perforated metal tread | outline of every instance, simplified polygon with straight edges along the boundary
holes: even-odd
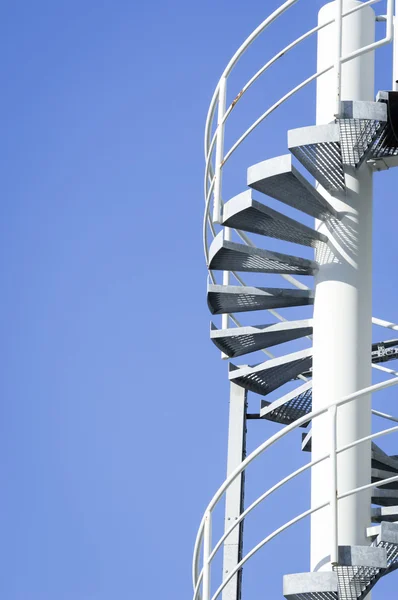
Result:
[[[238,385],[248,390],[264,396],[285,384],[289,381],[295,379],[305,371],[312,365],[312,348],[311,348],[266,361],[257,365],[253,366],[238,367],[230,363],[229,368],[229,379]]]
[[[283,594],[286,600],[338,600],[338,577],[336,573],[325,571],[309,573],[290,574],[283,577]]]
[[[382,567],[370,565],[349,565],[343,566],[339,565],[333,568],[338,577],[338,596],[339,600],[361,600],[365,598],[380,578],[384,573],[387,567],[386,559]],[[384,550],[382,547],[374,549]]]
[[[247,174],[247,183],[249,187],[265,194],[320,220],[325,220],[332,216],[338,217],[338,213],[292,164],[292,156],[289,154],[270,159],[249,167]]]
[[[243,355],[265,348],[291,341],[312,334],[312,319],[297,321],[288,321],[271,324],[241,327],[220,330],[212,322],[211,325],[210,337],[214,344],[224,353],[231,358]]]
[[[361,600],[366,597],[370,590],[387,569],[387,561],[386,550],[381,547],[357,546],[339,546],[338,565],[334,566],[332,572],[319,572],[285,575],[283,583],[283,590],[286,600]]]
[[[287,425],[311,412],[312,406],[312,381],[309,381],[275,401],[271,403],[265,400],[261,400],[260,417],[264,418],[268,420],[282,424]],[[307,427],[309,423],[305,423],[301,427]]]
[[[212,314],[218,314],[235,313],[280,308],[293,307],[312,305],[314,302],[314,292],[311,290],[301,290],[285,288],[277,288],[230,286],[208,284],[207,297],[208,306]]]
[[[342,158],[343,164],[358,168],[362,163],[370,154],[375,141],[382,133],[387,123],[387,108],[385,104],[378,102],[356,101],[343,101],[341,104],[341,115],[337,121],[339,127]]]
[[[341,151],[339,127],[335,122],[330,124],[306,127],[288,131],[288,146],[290,151],[322,186],[331,193],[345,190],[345,181]]]
[[[257,248],[225,240],[224,235],[224,231],[221,231],[212,242],[209,252],[209,269],[216,270],[287,274],[306,275],[314,275],[317,270],[317,263],[311,260]]]
[[[387,571],[385,574],[394,570],[398,567],[398,523],[394,523],[383,521],[379,526],[368,528],[368,537],[373,538],[372,546],[386,549],[387,561]]]
[[[289,424],[295,420],[311,412],[312,408],[312,383],[308,382],[307,387],[297,389],[271,404],[263,400],[260,415],[265,418],[283,424]],[[373,463],[374,461],[374,469],[385,470],[396,470],[398,473],[398,461],[386,455],[375,445]],[[376,352],[374,348],[386,347],[388,352],[388,348],[392,346],[398,340],[390,340],[392,341],[372,344],[372,362],[375,363],[388,361],[398,357],[395,355],[388,355],[378,350]],[[304,372],[303,375],[307,377],[312,377],[312,372]],[[398,489],[398,484],[391,484],[391,489]],[[380,460],[383,461],[376,464],[377,456],[380,456]],[[376,471],[373,475],[377,476]]]
[[[223,225],[230,227],[290,242],[312,247],[317,247],[320,242],[328,242],[328,237],[268,207],[253,199],[252,194],[252,190],[247,190],[227,202],[224,208]]]

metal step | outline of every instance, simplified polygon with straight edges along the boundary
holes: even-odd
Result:
[[[272,406],[268,403],[263,402],[264,412],[262,409],[260,414],[265,418],[284,424],[290,423],[299,418],[312,411],[312,384],[309,383],[308,389],[298,395],[294,395],[294,392],[283,397],[284,403],[280,405],[281,400],[276,401],[275,406],[278,410],[272,413]],[[372,344],[372,362],[376,363],[389,361],[398,358],[398,349],[389,346],[396,344],[398,340],[392,340],[389,342],[383,342],[376,344]],[[396,461],[384,454],[386,460],[374,466],[379,469],[389,469],[398,470],[398,460]],[[302,373],[306,377],[312,377],[312,371]],[[305,449],[310,451],[310,448]],[[395,488],[395,484],[392,484]]]
[[[330,124],[306,127],[288,131],[288,145],[289,149],[292,153],[311,174],[328,192],[333,193],[341,191],[345,191],[345,181],[341,151],[339,127],[335,122]]]
[[[216,270],[285,274],[308,275],[314,275],[317,270],[317,263],[311,260],[306,259],[253,247],[226,240],[224,236],[224,231],[221,231],[215,238],[210,246],[209,255],[209,269]]]
[[[274,324],[229,328],[220,330],[211,322],[210,337],[214,344],[225,354],[229,357],[235,357],[243,355],[290,341],[312,334],[312,319],[308,320],[292,321],[281,322]]]
[[[208,284],[207,297],[208,306],[212,314],[220,314],[235,313],[270,309],[313,305],[314,301],[314,292],[311,290],[303,290],[284,288],[272,288],[243,286],[228,286]]]
[[[329,571],[319,571],[319,572],[292,574],[283,576],[283,594],[286,600],[338,600],[338,577],[336,573]]]
[[[343,164],[358,168],[362,163],[370,154],[375,141],[382,133],[387,123],[387,109],[385,104],[380,102],[356,101],[343,101],[341,104],[341,111],[340,116],[337,120],[339,128],[341,151]]]
[[[384,104],[387,108],[388,119],[386,127],[382,130],[381,134],[372,148],[370,159],[377,169],[382,170],[398,166],[398,133],[397,129],[398,121],[398,92],[388,91],[383,91],[378,94],[377,99],[379,103]]]
[[[313,217],[320,220],[326,220],[332,216],[338,217],[338,213],[292,164],[292,156],[288,154],[260,162],[250,167],[247,172],[247,182],[248,186],[254,189],[280,201]]]
[[[238,367],[230,363],[229,379],[238,385],[248,390],[264,396],[277,389],[289,381],[294,380],[311,366],[312,362],[312,348],[275,358],[254,366],[248,366]]]
[[[290,242],[312,247],[318,247],[320,242],[328,242],[328,237],[268,207],[253,199],[252,194],[252,190],[248,190],[229,200],[224,207],[223,222],[225,226]]]
[[[381,480],[387,479],[394,476],[395,473],[391,471],[386,470],[382,470],[377,468],[372,467],[371,476],[372,474],[372,482],[383,481]],[[383,489],[389,489],[398,490],[398,479],[397,481],[383,486]]]
[[[374,443],[372,443],[372,467],[376,469],[388,471],[389,476],[393,476],[395,473],[398,474],[398,461],[396,458],[389,456],[385,453]]]
[[[261,399],[260,417],[282,424],[287,425],[307,414],[311,412],[312,398],[312,381],[309,381],[281,398],[271,403]],[[301,426],[307,427],[308,423]]]
[[[394,506],[382,507],[371,507],[371,518],[372,522],[376,523],[387,522],[398,522],[398,505]]]
[[[339,564],[333,568],[338,577],[338,584],[339,600],[360,600],[364,599],[385,572],[388,566],[386,549],[382,547],[364,546],[339,546]]]
[[[380,488],[374,488],[372,494],[372,503],[377,505],[386,507],[390,507],[398,505],[398,490],[393,490],[385,489],[382,487]]]
[[[381,547],[361,546],[339,546],[338,565],[334,566],[332,571],[322,571],[289,575],[284,576],[283,583],[283,594],[287,600],[362,600],[387,569],[387,554],[385,549]]]
[[[385,548],[387,556],[387,570],[386,574],[398,568],[398,523],[382,522],[379,526],[368,528],[368,537],[374,538],[371,546]]]

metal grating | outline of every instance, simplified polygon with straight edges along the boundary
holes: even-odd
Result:
[[[272,359],[258,365],[246,367],[240,367],[230,364],[230,368],[229,379],[238,385],[248,390],[264,396],[277,389],[289,381],[294,380],[312,365],[312,349],[308,349],[276,359]]]
[[[300,147],[291,148],[291,152],[326,190],[330,192],[345,191],[345,181],[342,160],[340,142],[323,142],[312,144],[304,145]]]
[[[398,156],[398,148],[397,141],[393,132],[389,124],[384,129],[374,145],[371,150],[371,159],[378,159],[388,157],[393,157]]]
[[[249,187],[278,200],[317,219],[325,220],[332,215],[337,216],[337,213],[323,197],[292,164],[292,154],[288,154],[267,160],[249,167],[247,174],[247,182]]]
[[[313,592],[301,593],[289,595],[289,600],[339,600],[337,592],[329,592]]]
[[[392,567],[398,566],[398,545],[390,542],[384,541],[382,541],[377,544],[377,547],[385,548],[386,549],[387,557],[387,564],[389,569]]]
[[[269,288],[245,286],[228,286],[209,284],[207,292],[207,300],[210,311],[213,314],[237,313],[242,312],[280,308],[312,305],[314,301],[314,292],[311,290],[302,290],[283,288]]]
[[[333,570],[337,573],[338,578],[339,600],[357,600],[365,597],[367,588],[370,588],[380,574],[381,570],[380,568],[368,566],[339,566],[334,566]]]
[[[311,412],[312,408],[312,388],[310,388],[284,404],[265,414],[264,413],[264,418],[282,424],[287,425],[307,414]],[[265,405],[266,401],[262,401],[262,405]],[[273,403],[266,403],[271,407]],[[302,426],[305,427],[309,424],[307,423]]]
[[[340,134],[341,151],[343,164],[358,168],[372,150],[372,145],[380,133],[382,128],[385,128],[385,123],[377,120],[363,119],[338,119]]]
[[[212,323],[210,335],[211,339],[216,346],[229,357],[236,357],[277,345],[303,337],[312,333],[312,321],[306,320],[301,321],[294,321],[271,324],[233,328],[220,330]]]
[[[308,246],[316,248],[320,242],[327,242],[328,238],[324,235],[256,201],[251,198],[251,191],[249,190],[228,202],[225,206],[223,224],[229,227],[294,243]]]
[[[213,241],[210,247],[209,258],[209,269],[216,270],[269,273],[307,275],[314,275],[317,269],[317,263],[307,259],[270,251],[241,244],[225,240],[222,230]]]

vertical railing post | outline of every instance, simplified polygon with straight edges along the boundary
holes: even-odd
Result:
[[[219,83],[218,100],[217,132],[216,143],[215,166],[214,204],[213,205],[213,222],[217,224],[221,224],[222,216],[222,171],[224,156],[224,130],[225,126],[224,119],[226,109],[227,77],[222,77]]]
[[[229,314],[226,313],[222,315],[222,329],[227,329],[229,326]],[[230,283],[230,272],[228,271],[224,271],[223,274],[223,285],[227,287]],[[230,239],[231,241],[231,229],[225,226],[224,231],[224,239],[229,241]],[[224,359],[229,358],[226,354],[222,352],[220,356]]]
[[[395,0],[395,7],[393,21],[393,74],[392,91],[398,91],[398,0]]]
[[[211,552],[211,538],[212,522],[211,524],[212,517],[211,512],[207,511],[205,515],[204,525],[203,548],[203,570],[202,593],[202,600],[210,600],[211,596],[211,566],[209,560]]]
[[[336,15],[335,19],[336,37],[336,49],[335,66],[336,88],[336,98],[335,117],[339,117],[341,110],[341,78],[342,64],[341,60],[342,56],[342,20],[343,4],[343,0],[336,0]]]
[[[330,448],[330,497],[331,519],[331,549],[330,556],[332,565],[338,564],[338,507],[337,456],[337,407],[335,406],[329,408],[331,441]]]

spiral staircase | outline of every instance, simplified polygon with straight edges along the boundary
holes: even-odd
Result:
[[[342,101],[338,117],[331,123],[287,131],[287,153],[258,163],[247,168],[247,188],[224,203],[221,190],[222,168],[226,161],[223,151],[223,127],[231,109],[225,110],[226,78],[224,73],[212,102],[208,124],[212,121],[218,100],[218,124],[212,139],[207,134],[205,188],[206,204],[204,228],[205,253],[209,274],[207,301],[211,315],[222,315],[221,327],[211,322],[210,337],[225,359],[235,359],[263,351],[268,358],[255,364],[229,364],[229,380],[235,387],[257,395],[259,408],[255,417],[279,424],[284,427],[233,469],[208,506],[201,523],[195,546],[193,571],[194,599],[215,600],[221,594],[230,600],[239,600],[242,595],[242,567],[252,555],[282,531],[319,509],[310,509],[269,536],[243,558],[243,522],[254,508],[285,483],[318,463],[333,460],[333,451],[320,459],[313,460],[269,490],[248,508],[243,507],[244,471],[251,462],[281,438],[297,428],[304,428],[302,449],[311,452],[311,423],[317,416],[364,394],[364,389],[324,410],[314,411],[312,405],[313,350],[311,346],[275,357],[269,349],[300,340],[312,341],[313,318],[288,320],[277,313],[278,309],[313,306],[315,294],[312,279],[319,269],[319,258],[329,251],[327,232],[336,239],[341,236],[349,246],[351,232],[342,216],[328,201],[328,194],[345,195],[347,167],[355,169],[366,168],[376,171],[398,166],[398,91],[380,91],[374,101]],[[367,535],[369,544],[365,546],[345,546],[337,544],[335,559],[327,570],[286,575],[283,582],[283,596],[291,600],[358,600],[364,598],[381,578],[398,568],[398,456],[389,456],[374,442],[381,434],[371,435],[371,470],[372,510]],[[239,485],[240,507],[234,523],[212,549],[211,522],[213,509],[225,493]],[[372,343],[369,354],[373,367],[396,376],[369,389],[373,392],[398,383],[397,373],[383,365],[398,358],[398,338]],[[215,554],[232,538],[237,545],[234,560],[218,589],[212,594],[211,567]],[[294,254],[277,252],[266,247],[270,238],[314,249],[315,255],[313,260]],[[279,275],[289,282],[289,287],[267,287],[245,284],[241,274]],[[249,39],[248,45],[296,1],[285,2]],[[313,228],[283,213],[286,206],[314,218],[317,225]],[[236,314],[258,312],[261,316],[252,315],[253,325],[241,325]],[[392,22],[392,1],[388,1],[385,22]],[[377,415],[398,422],[396,418],[373,411]],[[394,426],[382,433],[397,432],[398,427]],[[210,211],[211,198],[214,202],[213,217]],[[217,281],[217,273],[222,273],[222,283]],[[304,275],[306,284],[295,278]],[[344,449],[334,448],[334,456]],[[267,323],[267,310],[273,317]],[[209,231],[215,238],[209,243]],[[387,33],[384,44],[391,42]],[[249,234],[256,234],[255,244]],[[214,168],[211,161],[215,149]]]

